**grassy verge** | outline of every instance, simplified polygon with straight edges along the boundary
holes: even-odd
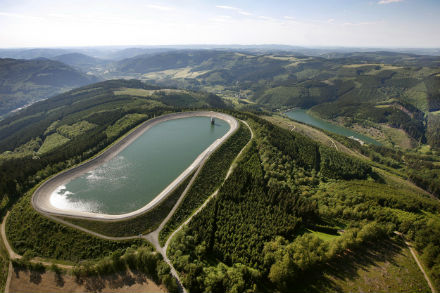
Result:
[[[240,151],[246,144],[249,140],[251,136],[249,129],[241,123],[239,129],[222,145],[212,154],[205,164],[179,207],[174,214],[161,231],[159,235],[159,240],[162,246],[165,243],[170,234],[194,212],[222,183],[231,164]]]
[[[118,249],[122,249],[133,246],[141,246],[146,244],[140,239],[125,241],[111,241],[98,238],[77,230],[54,222],[44,217],[35,211],[30,204],[30,200],[33,190],[31,190],[28,194],[21,198],[18,202],[12,209],[6,223],[6,232],[11,245],[17,253],[22,255],[26,253],[34,256],[75,262],[86,259],[95,259],[103,257]]]
[[[110,221],[97,221],[64,217],[62,219],[71,223],[105,235],[115,237],[132,236],[140,234],[146,234],[155,230],[169,213],[176,203],[194,174],[192,174],[183,182],[161,203],[153,209],[137,217],[126,220],[108,222]]]

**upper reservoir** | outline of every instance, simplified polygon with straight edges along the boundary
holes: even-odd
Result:
[[[198,116],[168,120],[154,125],[114,157],[96,168],[73,179],[65,184],[60,186],[51,194],[50,203],[56,208],[69,211],[75,211],[117,215],[132,212],[143,207],[152,200],[187,168],[191,165],[193,161],[215,141],[225,135],[230,128],[229,122],[219,119],[215,119],[215,125],[211,124],[210,117],[196,117]]]
[[[297,108],[292,110],[285,113],[288,117],[294,120],[310,125],[341,135],[348,137],[352,136],[365,142],[369,144],[381,145],[379,142],[371,138],[346,128],[332,124],[326,121],[312,116],[307,113],[307,110]]]

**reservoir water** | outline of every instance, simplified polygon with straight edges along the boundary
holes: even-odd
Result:
[[[134,211],[146,205],[176,178],[208,147],[216,140],[226,134],[230,127],[228,123],[220,119],[215,119],[215,125],[211,125],[209,117],[191,117],[165,121],[153,126],[111,160],[57,188],[51,196],[51,204],[60,209],[78,211],[111,214],[121,214]]]
[[[312,116],[307,113],[307,110],[298,108],[292,110],[285,113],[288,117],[294,120],[326,130],[334,133],[348,137],[352,136],[363,141],[368,144],[381,145],[378,141],[349,129],[339,126],[330,123],[326,121]]]

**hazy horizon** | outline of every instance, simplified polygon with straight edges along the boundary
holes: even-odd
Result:
[[[0,50],[13,50],[52,49],[113,49],[117,50],[141,48],[161,48],[204,49],[233,49],[243,47],[243,48],[284,47],[311,49],[315,49],[340,50],[349,49],[382,50],[380,49],[389,50],[401,50],[436,49],[440,50],[440,45],[428,47],[429,46],[384,46],[380,47],[376,46],[334,46],[318,45],[314,46],[283,44],[282,43],[266,44],[262,43],[258,44],[235,44],[231,43],[219,44],[213,44],[205,43],[191,44],[168,44],[164,45],[160,44],[156,45],[140,44],[127,45],[123,44],[119,45],[97,45],[59,46],[55,45],[51,46],[34,46],[12,47],[4,47],[0,46]]]
[[[258,1],[242,0],[238,1],[166,0],[144,1],[139,0],[113,1],[63,1],[43,0],[38,2],[29,0],[4,0],[0,6],[0,41],[2,48],[33,48],[119,46],[132,47],[138,46],[199,45],[205,44],[226,46],[237,45],[285,45],[307,47],[391,48],[440,48],[440,39],[438,35],[440,2],[433,0],[342,0],[288,1],[284,0]]]

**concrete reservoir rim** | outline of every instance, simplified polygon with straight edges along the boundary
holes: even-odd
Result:
[[[39,213],[61,216],[108,221],[114,221],[132,218],[151,210],[159,204],[172,192],[198,167],[225,141],[238,129],[238,121],[233,117],[227,114],[211,111],[195,111],[193,112],[180,112],[163,115],[147,120],[130,133],[112,145],[100,155],[72,168],[66,170],[45,181],[32,195],[32,205]],[[227,133],[220,138],[216,140],[207,148],[175,179],[152,200],[140,209],[128,213],[115,215],[109,214],[78,211],[65,210],[54,207],[50,202],[50,198],[54,190],[58,187],[98,167],[113,158],[153,126],[165,121],[186,118],[191,117],[211,117],[223,120],[229,124],[230,128]]]

